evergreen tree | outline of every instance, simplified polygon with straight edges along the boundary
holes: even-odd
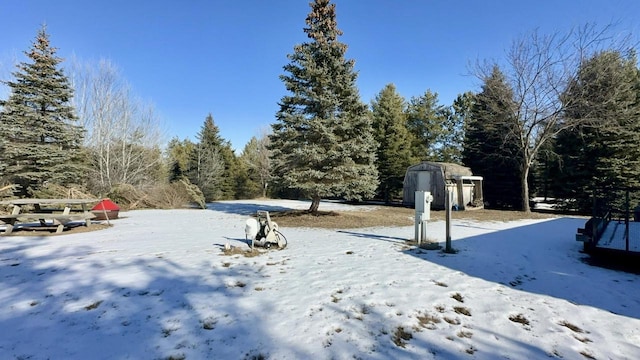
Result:
[[[221,155],[225,165],[225,169],[223,174],[223,181],[221,185],[223,192],[223,199],[239,199],[245,197],[248,179],[247,175],[240,163],[240,162],[233,149],[230,142],[225,140],[222,145],[221,150]]]
[[[175,137],[170,140],[167,146],[167,158],[169,173],[169,182],[172,183],[188,177],[190,169],[192,155],[195,151],[196,145],[188,139],[182,141]]]
[[[468,123],[466,124],[463,154],[463,161],[465,165],[471,168],[474,173],[484,177],[484,199],[491,207],[504,208],[521,208],[521,190],[520,186],[521,170],[519,151],[517,144],[517,138],[512,127],[514,123],[510,118],[514,104],[507,99],[513,99],[512,91],[501,71],[496,65],[493,70],[492,75],[486,79],[481,92],[475,96],[474,102]]]
[[[219,128],[215,125],[212,114],[208,114],[202,127],[197,136],[198,142],[192,155],[192,164],[190,170],[190,177],[191,182],[199,187],[204,195],[207,201],[217,200],[223,198],[227,199],[233,197],[233,183],[228,180],[228,170],[227,159],[224,158],[223,151],[224,142],[219,133]]]
[[[442,146],[438,152],[438,157],[444,162],[449,162],[459,164],[463,163],[462,157],[465,135],[465,125],[469,120],[474,102],[475,96],[472,92],[467,92],[457,96],[448,112],[448,116],[445,125],[445,131],[442,140]]]
[[[403,181],[407,168],[413,164],[411,144],[411,137],[406,127],[405,100],[397,93],[394,84],[387,84],[371,103],[374,133],[375,138],[379,144],[376,161],[380,182],[378,193],[386,202],[390,202],[392,198],[400,195],[403,188]]]
[[[317,212],[321,198],[340,196],[350,200],[357,200],[373,195],[378,183],[375,161],[376,144],[373,134],[367,106],[361,102],[356,85],[357,74],[354,70],[354,61],[345,59],[346,45],[338,41],[341,31],[337,28],[335,6],[328,0],[316,0],[310,4],[311,11],[306,19],[307,27],[303,29],[311,41],[294,46],[294,53],[287,56],[291,62],[283,67],[288,74],[280,77],[290,94],[282,98],[271,138],[276,177],[284,188],[299,190],[312,200],[309,212]]]
[[[560,197],[575,200],[572,206],[582,211],[588,211],[592,205],[591,196],[594,188],[605,188],[636,187],[640,186],[640,111],[640,72],[637,67],[637,59],[634,52],[625,57],[618,51],[604,51],[596,54],[582,64],[575,79],[563,97],[564,101],[571,101],[573,105],[566,110],[566,121],[583,120],[581,125],[560,134],[556,143],[556,151],[560,156],[557,178],[557,184],[561,185],[556,191]],[[610,196],[615,197],[609,190]]]
[[[592,26],[586,26],[566,35],[556,34],[549,36],[543,36],[535,32],[515,40],[507,53],[508,72],[506,78],[511,90],[510,97],[495,103],[510,104],[505,109],[510,110],[503,120],[512,123],[504,130],[507,137],[515,139],[512,143],[516,145],[518,161],[520,169],[521,209],[526,212],[530,211],[530,192],[529,188],[533,169],[540,161],[539,156],[547,147],[547,142],[552,141],[560,132],[579,125],[587,119],[581,118],[571,120],[563,116],[565,112],[571,109],[578,98],[566,97],[562,99],[562,94],[567,92],[567,86],[572,87],[571,81],[584,56],[603,46],[617,36],[610,36],[608,28],[598,29]],[[486,86],[488,77],[492,77],[492,69],[489,62],[479,66],[477,74]]]
[[[51,46],[44,26],[38,32],[31,49],[25,53],[32,62],[18,64],[18,71],[14,72],[15,81],[7,82],[10,92],[8,100],[0,102],[2,109],[0,117],[0,136],[3,140],[0,162],[6,167],[1,175],[7,181],[21,185],[22,189],[20,195],[24,196],[42,186],[45,182],[64,186],[82,183],[86,173],[86,156],[82,150],[83,128],[76,124],[77,120],[70,102],[73,92],[68,79],[59,67],[62,59],[56,56],[56,49]]]
[[[442,151],[450,131],[454,129],[448,125],[450,112],[445,106],[438,104],[438,94],[428,90],[421,96],[411,98],[407,108],[407,127],[413,138],[413,142],[412,146],[414,158],[419,160],[436,161],[443,161]]]

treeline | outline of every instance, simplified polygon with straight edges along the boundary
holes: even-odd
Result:
[[[127,206],[178,207],[189,201],[204,207],[208,201],[261,197],[304,197],[312,200],[311,211],[317,211],[321,198],[340,198],[354,201],[376,199],[391,202],[401,197],[406,167],[425,160],[464,164],[483,177],[486,206],[529,211],[532,196],[563,198],[567,207],[587,211],[591,205],[591,189],[638,186],[640,171],[640,72],[635,52],[625,39],[610,40],[608,29],[586,26],[570,33],[546,36],[536,32],[514,41],[503,62],[479,62],[472,70],[481,83],[480,91],[460,94],[451,105],[440,105],[438,94],[428,89],[422,95],[404,99],[391,83],[385,86],[367,106],[359,98],[353,61],[345,58],[347,46],[339,41],[335,6],[328,0],[315,0],[306,19],[308,41],[294,47],[281,79],[288,93],[281,98],[271,132],[252,138],[239,155],[221,135],[212,114],[206,115],[195,141],[173,138],[165,148],[153,107],[136,99],[111,63],[75,65],[67,78],[44,27],[40,30],[32,47],[26,54],[31,61],[19,64],[13,80],[7,82],[10,92],[8,99],[0,102],[0,187],[6,196],[69,196],[69,191],[109,197]]]

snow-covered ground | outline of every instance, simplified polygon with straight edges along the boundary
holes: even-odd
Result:
[[[330,230],[303,228],[280,228],[289,241],[286,250],[272,250],[258,257],[227,256],[222,253],[225,244],[245,248],[244,221],[258,209],[307,208],[309,203],[291,201],[217,202],[207,210],[151,210],[124,212],[109,230],[44,237],[0,236],[0,359],[467,359],[640,359],[640,283],[638,275],[594,267],[585,263],[574,235],[585,219],[563,218],[509,222],[475,222],[454,219],[452,230],[454,254],[408,247],[404,242],[414,236],[413,227]],[[429,222],[429,237],[444,242],[445,223]],[[320,209],[350,209],[349,205],[322,203]]]

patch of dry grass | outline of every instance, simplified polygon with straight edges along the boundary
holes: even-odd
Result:
[[[413,337],[412,333],[405,330],[402,326],[398,326],[395,331],[392,337],[392,340],[396,346],[404,348],[406,345],[407,341],[411,340]]]
[[[281,227],[303,227],[337,229],[346,229],[372,227],[401,226],[410,226],[414,224],[415,210],[411,208],[396,206],[385,206],[379,205],[375,206],[365,205],[362,210],[344,211],[320,211],[316,214],[312,214],[305,210],[293,210],[269,213],[271,217]],[[553,215],[533,212],[529,213],[518,211],[506,211],[481,209],[479,210],[452,212],[452,219],[464,219],[480,221],[491,221],[502,222],[526,219],[541,219],[554,217]],[[431,211],[431,221],[445,220],[445,211]]]
[[[101,300],[93,303],[84,307],[86,311],[87,310],[92,310],[98,308],[103,301]]]
[[[510,315],[509,318],[510,321],[522,324],[523,325],[529,325],[530,322],[529,321],[523,314],[517,314],[513,315]]]
[[[322,211],[322,204],[317,214],[311,214],[306,210],[272,211],[269,216],[281,227],[301,227],[335,229],[349,229],[373,227],[404,226],[410,226],[414,225],[415,209],[401,206],[363,205],[361,210],[343,211]],[[517,211],[506,211],[481,209],[477,210],[452,212],[452,219],[464,219],[480,221],[491,221],[502,222],[526,219],[539,219],[550,218],[555,215],[534,212],[528,213]],[[79,226],[69,227],[61,234],[57,234],[53,231],[45,231],[50,229],[42,228],[37,231],[26,229],[14,229],[14,233],[9,235],[22,236],[52,236],[101,230],[110,227],[105,223],[95,223],[91,227]],[[445,221],[445,211],[431,210],[431,221]],[[437,244],[425,244],[426,249],[430,246],[437,246]],[[117,222],[113,222],[110,226],[117,226]]]
[[[440,323],[441,319],[437,316],[427,313],[425,314],[418,314],[416,317],[421,327],[433,330],[436,329],[436,324]]]
[[[227,256],[237,255],[241,255],[245,257],[254,257],[259,256],[265,253],[265,252],[257,250],[258,249],[249,249],[241,247],[231,247],[228,249],[222,249],[222,253]],[[228,267],[225,262],[222,266]]]
[[[581,328],[566,321],[562,321],[558,324],[565,327],[569,329],[574,332],[578,333],[582,333],[585,331],[581,329]]]
[[[454,306],[453,308],[455,313],[461,314],[467,316],[471,316],[471,313],[469,309],[465,307],[458,306]]]

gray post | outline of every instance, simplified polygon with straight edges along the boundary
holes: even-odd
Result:
[[[625,249],[628,253],[629,249],[629,223],[630,203],[630,193],[629,195],[630,190],[628,188],[626,191],[626,200],[625,198],[626,203],[626,207],[625,228]]]
[[[452,193],[447,186],[446,193],[445,203],[446,225],[446,243],[445,252],[450,253],[454,253],[451,244],[451,199]]]

